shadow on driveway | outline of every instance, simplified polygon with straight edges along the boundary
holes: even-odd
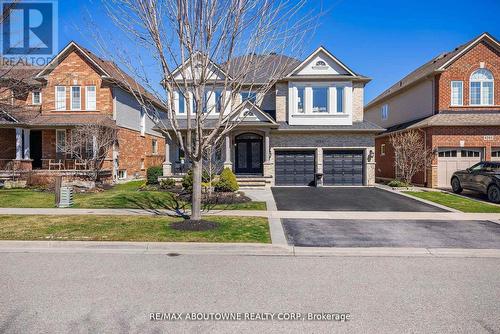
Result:
[[[378,188],[370,187],[343,187],[331,188],[325,187],[321,188],[303,187],[274,187],[272,190],[277,206],[278,210],[289,211],[386,211],[409,212],[447,212],[447,211],[432,205]]]

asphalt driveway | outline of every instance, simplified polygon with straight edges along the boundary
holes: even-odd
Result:
[[[320,188],[298,187],[273,187],[272,192],[275,199],[278,210],[289,211],[386,211],[409,212],[447,212],[444,210],[432,205],[378,188],[372,187],[340,187],[334,188],[324,187]]]
[[[485,249],[500,249],[500,225],[489,221],[443,221],[401,220],[343,220],[283,219],[283,227],[289,244],[304,247],[404,247],[427,248],[462,248]]]

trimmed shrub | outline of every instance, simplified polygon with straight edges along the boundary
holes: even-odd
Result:
[[[219,180],[216,184],[215,187],[215,191],[218,192],[233,192],[238,191],[239,187],[238,183],[235,175],[230,168],[225,168],[220,175]]]
[[[401,180],[391,180],[387,185],[390,187],[410,187],[411,185]]]
[[[193,185],[193,177],[191,169],[183,178],[182,181],[182,187],[187,191],[192,191]]]
[[[149,185],[158,184],[159,182],[158,178],[161,176],[163,176],[163,168],[160,166],[156,166],[152,167],[149,167],[147,170],[147,184]]]
[[[171,189],[175,188],[176,184],[175,180],[171,178],[166,178],[168,179],[161,179],[160,182],[160,188],[163,189]]]

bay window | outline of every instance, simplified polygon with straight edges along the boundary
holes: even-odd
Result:
[[[245,92],[241,92],[240,94],[242,102],[247,101],[249,101],[255,104],[257,99],[257,95],[255,92],[247,91]]]
[[[329,111],[328,108],[328,87],[312,87],[312,112],[315,113],[326,113]]]
[[[176,111],[180,114],[184,114],[186,111],[186,104],[185,106],[186,101],[184,96],[180,91],[178,94],[178,111]]]
[[[337,113],[344,113],[344,87],[338,87],[336,88],[337,94]]]

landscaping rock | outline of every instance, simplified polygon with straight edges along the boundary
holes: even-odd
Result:
[[[19,180],[15,181],[11,180],[6,180],[4,183],[4,188],[7,189],[26,188],[27,184],[27,181],[25,180]]]

